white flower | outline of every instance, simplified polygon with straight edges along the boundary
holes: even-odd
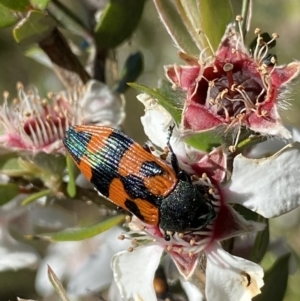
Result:
[[[2,130],[2,135],[0,135],[0,142],[2,146],[9,150],[24,150],[36,152],[42,151],[48,153],[60,151],[64,151],[61,140],[69,126],[77,124],[94,124],[105,125],[116,127],[120,125],[125,117],[124,108],[124,102],[123,97],[114,93],[104,84],[94,80],[90,80],[84,87],[77,87],[72,91],[65,91],[55,94],[48,95],[52,100],[42,99],[39,95],[38,90],[34,87],[25,91],[22,84],[18,84],[18,98],[14,100],[14,104],[12,108],[8,102],[9,96],[8,92],[4,92],[4,103],[0,110],[0,123]]]
[[[206,277],[205,294],[208,301],[217,300],[250,300],[259,293],[263,283],[263,271],[260,266],[247,260],[232,255],[223,250],[219,242],[230,237],[253,233],[263,229],[262,225],[247,221],[231,208],[230,203],[238,203],[266,217],[272,217],[282,214],[299,206],[300,187],[297,183],[300,175],[300,143],[290,144],[271,157],[260,159],[249,159],[241,155],[236,156],[233,163],[232,179],[226,185],[222,184],[226,168],[226,158],[220,147],[207,154],[199,151],[183,143],[180,127],[175,127],[170,142],[174,151],[178,158],[181,168],[200,177],[200,185],[211,185],[212,193],[212,201],[217,217],[201,231],[181,234],[176,232],[167,242],[159,228],[143,224],[135,218],[130,225],[131,231],[127,236],[133,236],[133,242],[135,247],[132,252],[121,252],[113,257],[112,263],[115,279],[124,300],[156,300],[155,292],[152,285],[154,273],[159,263],[162,254],[165,250],[170,254],[183,277],[187,279],[191,278],[201,255],[206,258],[206,266],[205,273]],[[141,118],[145,132],[151,141],[162,149],[166,146],[169,125],[175,124],[170,114],[154,100],[147,96],[142,95],[138,97],[145,105],[146,114]],[[139,243],[140,239],[149,243]]]
[[[67,282],[67,293],[69,297],[82,296],[96,293],[110,287],[113,280],[113,276],[110,267],[110,262],[112,255],[124,248],[124,244],[120,242],[117,238],[121,231],[117,226],[102,234],[83,241],[73,242],[59,242],[51,244],[48,249],[47,254],[40,265],[37,273],[35,286],[37,291],[40,295],[45,297],[54,293],[54,289],[48,279],[47,270],[48,265],[53,269],[60,280]]]
[[[26,244],[20,242],[13,238],[10,234],[8,228],[11,223],[16,219],[20,217],[26,213],[29,207],[21,207],[20,205],[26,196],[24,195],[19,195],[4,205],[0,206],[0,271],[12,270],[16,270],[26,268],[35,268],[39,262],[40,258],[37,252],[30,246]]]

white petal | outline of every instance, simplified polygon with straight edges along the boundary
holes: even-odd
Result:
[[[116,126],[120,125],[123,121],[125,116],[124,107],[125,109],[125,103],[123,97],[115,93],[106,85],[102,83],[95,80],[92,80],[87,83],[86,90],[80,102],[81,107],[83,108],[84,122],[85,123],[101,124],[102,125]]]
[[[113,258],[111,263],[114,273],[114,277],[122,297],[124,300],[145,301],[157,301],[153,285],[154,275],[160,261],[161,256],[164,249],[160,246],[144,246],[146,247],[135,248],[132,253],[127,251],[116,254]]]
[[[4,228],[0,228],[0,271],[11,270],[16,270],[26,268],[31,268],[36,267],[39,260],[39,256],[33,248],[28,245],[19,242],[9,235],[8,230]]]
[[[83,259],[82,265],[70,278],[67,289],[68,295],[85,295],[100,291],[104,289],[109,287],[113,280],[113,273],[110,266],[110,262],[113,255],[129,246],[130,242],[127,243],[116,238],[124,231],[118,227],[114,227],[101,235],[101,241],[97,250],[91,254],[85,259]]]
[[[295,141],[300,141],[300,129],[298,128],[293,127],[291,130],[294,142]]]
[[[219,246],[215,245],[212,250],[206,254],[207,256],[206,281],[206,289],[205,289],[207,301],[213,301],[217,300],[228,301],[249,301],[256,295],[260,293],[260,289],[263,285],[263,270],[259,265],[244,259],[230,255]]]
[[[102,246],[100,252],[96,253],[91,256],[85,261],[83,265],[77,272],[75,276],[71,278],[67,288],[68,295],[83,295],[90,294],[94,292],[100,291],[109,286],[113,279],[113,274],[109,264],[110,260],[114,253],[112,249],[107,244]]]
[[[181,285],[185,292],[188,297],[188,300],[191,301],[200,301],[204,300],[204,297],[197,287],[192,284],[191,282],[180,279]]]
[[[296,142],[288,145],[273,156],[262,159],[249,159],[241,155],[237,156],[234,161],[232,178],[227,189],[224,189],[224,192],[227,197],[228,202],[233,203],[239,203],[251,210],[256,212],[268,218],[274,217],[288,212],[294,209],[300,205],[300,187],[299,183],[300,175],[300,143]]]
[[[153,144],[154,144],[162,149],[164,149],[167,145],[169,133],[169,127],[175,124],[175,122],[170,113],[157,103],[157,101],[146,94],[141,94],[137,96],[137,99],[143,103],[145,107],[145,115],[141,117],[141,121],[144,128],[145,133]],[[173,130],[172,135],[170,139],[170,143],[172,147],[174,152],[178,157],[181,168],[188,169],[188,172],[191,167],[185,166],[184,162],[188,162],[187,153],[194,153],[183,141],[179,128],[176,125]]]

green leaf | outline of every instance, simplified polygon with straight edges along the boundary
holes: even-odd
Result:
[[[8,184],[0,184],[0,196],[1,194],[0,202],[0,206],[10,201],[20,193],[19,186],[15,184],[11,183],[6,183]]]
[[[206,152],[210,152],[213,148],[221,145],[222,143],[222,138],[218,135],[216,131],[209,131],[201,133],[185,138],[184,140],[187,144],[195,148]]]
[[[181,17],[171,1],[159,0],[154,0],[154,3],[162,21],[168,32],[171,37],[176,44],[179,49],[184,52],[198,57],[200,52],[195,42],[189,33]]]
[[[53,0],[47,8],[47,10],[52,17],[56,20],[59,25],[63,27],[67,30],[77,35],[86,38],[91,36],[90,31],[79,17],[63,3],[57,0]]]
[[[267,225],[266,226],[264,230],[257,233],[255,241],[249,259],[254,262],[259,263],[267,252],[269,245],[269,235],[270,237],[269,230],[269,224],[268,219],[265,218],[261,216],[258,221],[263,223]]]
[[[174,99],[168,99],[163,96],[159,90],[154,90],[143,85],[135,83],[128,83],[128,85],[149,95],[157,100],[158,104],[159,104],[163,107],[171,114],[174,119],[176,123],[179,123],[181,119],[182,109],[178,108],[178,104],[174,103]]]
[[[95,37],[96,43],[99,48],[113,48],[117,46],[130,37],[137,26],[142,14],[145,0],[110,0],[106,6],[95,29]]]
[[[8,8],[0,4],[0,28],[3,28],[11,26],[17,23],[18,19],[16,15]]]
[[[44,10],[47,7],[48,3],[52,0],[30,0],[31,3],[33,7],[40,10]]]
[[[67,191],[68,195],[72,198],[75,197],[76,193],[76,185],[75,181],[77,176],[79,172],[74,163],[70,155],[67,154],[66,159],[67,168],[69,177],[69,180],[67,186]]]
[[[52,285],[62,301],[69,301],[69,299],[65,290],[61,282],[56,275],[49,265],[48,266],[48,277]]]
[[[235,210],[247,220],[258,221],[260,221],[262,217],[257,213],[239,204],[234,203],[236,204],[233,205]]]
[[[287,286],[288,277],[289,271],[289,262],[290,254],[286,254],[278,259],[269,270],[265,274],[264,281],[265,283],[261,290],[263,292],[252,300],[254,301],[263,301],[267,300],[278,301],[282,301],[284,297]]]
[[[109,229],[119,224],[124,221],[125,218],[124,215],[119,215],[111,218],[107,220],[101,222],[95,225],[78,229],[70,229],[63,231],[53,233],[49,233],[35,236],[32,238],[39,238],[56,242],[59,241],[78,241],[93,237],[99,234],[104,232]],[[30,236],[27,237],[30,238]]]
[[[14,28],[13,33],[14,37],[17,42],[21,42],[25,44],[33,43],[38,42],[42,40],[48,36],[54,29],[56,25],[56,23],[50,16],[38,11],[31,10],[25,18]]]
[[[229,23],[233,21],[233,14],[231,6],[230,0],[197,0],[200,13],[201,11],[201,29],[208,39],[214,51],[216,51],[224,34],[226,27]]]
[[[25,11],[30,9],[31,8],[30,1],[28,0],[0,0],[0,4],[1,4],[14,11]]]
[[[51,69],[53,69],[53,65],[51,61],[44,51],[39,47],[34,46],[25,51],[25,56],[26,56],[34,60],[42,65],[47,67]]]
[[[123,93],[127,90],[128,86],[127,83],[130,82],[134,82],[138,77],[141,73],[143,69],[143,57],[142,53],[139,51],[135,53],[130,55],[125,62],[124,66],[121,72],[120,80],[118,82],[114,90],[118,93]]]
[[[52,191],[50,190],[45,190],[35,193],[32,194],[23,200],[21,204],[23,206],[27,205],[33,202],[42,197],[49,195]]]
[[[15,153],[11,153],[9,154],[1,155],[0,158],[0,171],[5,174],[9,176],[22,176],[28,174],[28,171],[24,168],[21,165],[19,156]]]

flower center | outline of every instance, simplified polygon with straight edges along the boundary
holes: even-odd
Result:
[[[227,63],[216,61],[214,67],[205,68],[197,87],[192,97],[193,100],[207,107],[216,114],[224,118],[227,122],[231,122],[232,119],[243,113],[248,113],[263,103],[266,97],[267,91],[264,86],[260,75],[257,71],[257,64],[246,59],[241,59],[233,63]]]

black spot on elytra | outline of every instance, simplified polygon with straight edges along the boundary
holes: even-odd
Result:
[[[146,187],[142,178],[140,178],[134,175],[129,175],[121,179],[122,182],[126,191],[131,199],[135,199],[138,198],[146,200],[154,205],[159,206],[161,202],[161,197],[155,195],[150,192]]]
[[[145,161],[141,166],[139,171],[142,176],[147,177],[153,177],[157,175],[161,175],[165,172],[163,168],[154,161]]]
[[[125,205],[128,210],[129,211],[141,220],[142,220],[143,222],[144,218],[139,209],[137,205],[137,204],[132,201],[127,199],[124,204],[125,204]]]

